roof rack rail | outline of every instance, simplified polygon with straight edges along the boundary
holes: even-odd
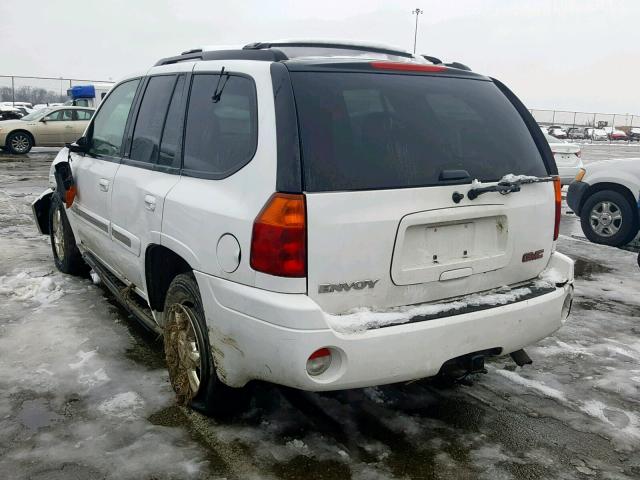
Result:
[[[422,55],[422,57],[434,64],[439,65],[439,64],[443,64],[442,60],[439,59],[439,58],[427,55]]]
[[[207,51],[203,51],[203,49],[194,49],[183,52],[181,55],[163,58],[158,61],[154,66],[173,64],[186,61],[227,60],[252,60],[276,62],[289,59],[284,53],[277,49],[260,50],[246,49],[213,50]]]
[[[439,58],[427,55],[420,55],[424,58],[434,64],[439,65],[443,65],[449,67],[467,71],[472,71],[471,68],[466,65],[459,62],[455,62],[445,63],[441,60]]]
[[[193,53],[198,53],[203,51],[203,49],[201,48],[194,48],[196,49],[192,49],[182,52],[181,55],[185,55]]]
[[[453,68],[460,69],[458,70],[472,71],[472,69],[466,65],[459,62],[454,62],[456,61],[449,63],[447,63],[444,65]]]
[[[285,41],[261,42],[257,42],[245,45],[242,49],[251,50],[255,50],[270,49],[280,47],[307,47],[328,48],[354,50],[366,52],[371,52],[404,57],[409,58],[415,58],[412,53],[382,46],[372,45],[346,43],[327,41],[305,41],[283,40]]]

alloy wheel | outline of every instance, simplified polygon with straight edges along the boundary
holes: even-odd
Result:
[[[181,403],[187,403],[197,395],[200,390],[203,358],[195,329],[196,320],[193,312],[189,306],[181,304],[174,304],[170,310],[165,333],[165,351],[172,385]]]
[[[63,227],[60,209],[59,208],[54,211],[52,222],[52,227],[53,245],[58,259],[62,261],[64,258],[65,249],[64,248],[64,236]]]
[[[18,153],[26,153],[29,149],[30,144],[30,140],[27,135],[22,133],[18,133],[13,136],[10,141],[11,148]]]
[[[590,223],[594,232],[603,237],[611,237],[619,232],[623,222],[622,213],[618,205],[610,201],[601,201],[594,205],[590,213]]]

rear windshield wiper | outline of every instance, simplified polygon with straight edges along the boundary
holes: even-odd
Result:
[[[534,183],[549,182],[554,180],[554,177],[541,177],[507,174],[497,184],[484,187],[473,187],[474,184],[481,184],[475,180],[472,184],[472,188],[467,193],[467,197],[472,200],[485,193],[492,192],[497,192],[504,195],[514,192],[519,192],[522,185]]]
[[[213,103],[218,103],[220,100],[224,89],[229,79],[229,74],[225,72],[225,67],[223,66],[219,75],[217,84],[214,92],[211,98]],[[226,77],[224,81],[221,86],[221,81],[223,77]]]

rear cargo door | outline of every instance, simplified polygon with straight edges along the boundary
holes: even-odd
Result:
[[[382,308],[440,300],[526,281],[537,276],[544,269],[553,245],[554,215],[554,192],[552,182],[523,185],[521,191],[503,195],[492,191],[471,200],[466,195],[472,187],[493,185],[506,174],[547,176],[547,169],[526,125],[509,100],[488,79],[390,73],[312,72],[292,72],[301,137],[308,220],[308,294],[329,312],[338,313],[364,306]]]

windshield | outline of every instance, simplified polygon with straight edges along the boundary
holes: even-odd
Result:
[[[472,180],[496,181],[509,173],[540,176],[547,174],[543,160],[525,123],[508,99],[489,81],[417,75],[350,73],[291,72],[300,130],[305,189],[309,191],[324,191],[419,187],[439,184],[442,170],[466,170]]]
[[[51,112],[53,110],[50,108],[44,108],[39,110],[38,110],[31,113],[21,118],[21,120],[26,121],[30,121],[37,120],[43,117],[47,114]]]

